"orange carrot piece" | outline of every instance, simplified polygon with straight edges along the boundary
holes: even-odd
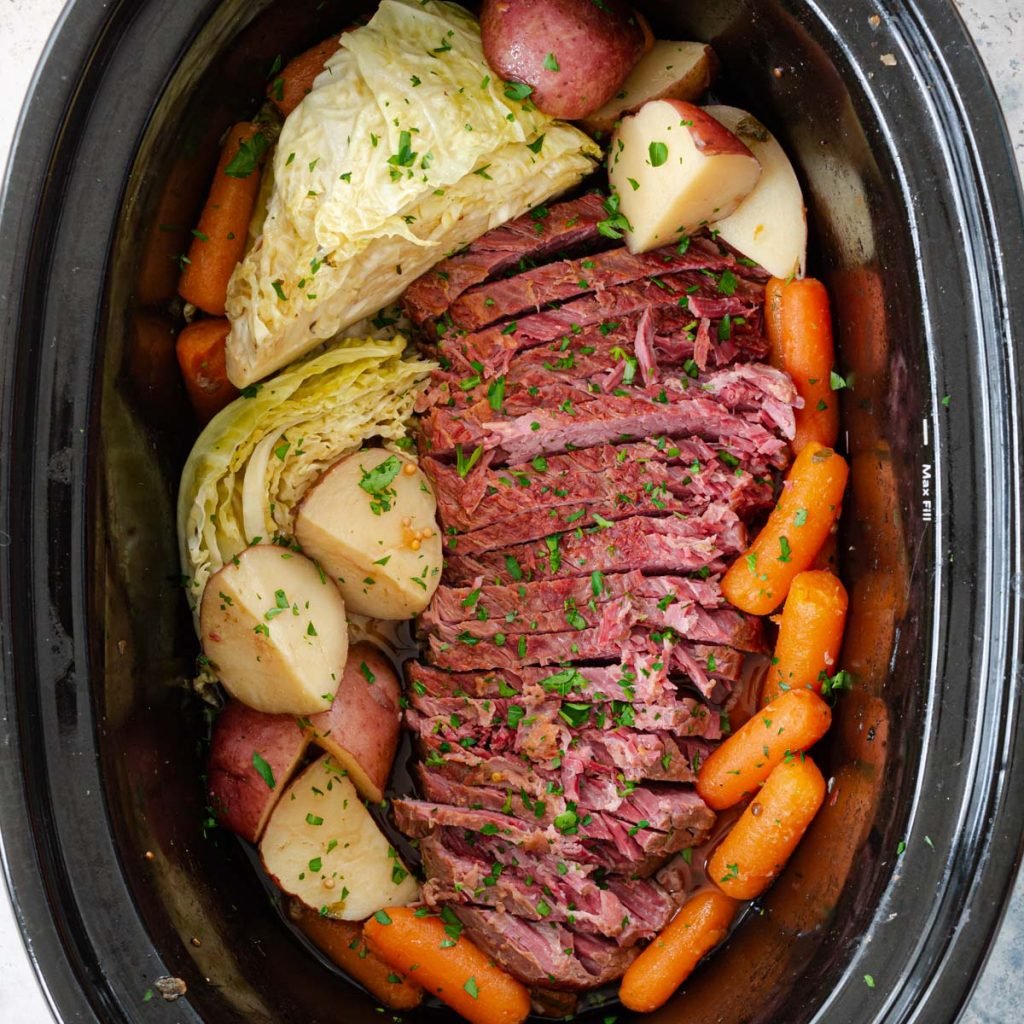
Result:
[[[521,983],[499,968],[478,948],[462,935],[453,940],[441,919],[433,915],[417,916],[417,912],[406,906],[382,911],[366,922],[363,933],[372,951],[397,971],[412,978],[426,990],[435,995],[472,1024],[521,1024],[530,1013],[530,998],[527,990]]]
[[[831,375],[834,365],[834,346],[828,293],[820,281],[809,278],[786,283],[772,278],[766,291],[767,323],[772,363],[788,371],[805,405],[796,414],[796,434],[792,447],[797,453],[811,440],[830,447],[837,442],[839,426],[838,399],[831,386]]]
[[[244,177],[225,173],[244,144],[250,143],[259,132],[258,126],[248,123],[241,123],[232,128],[223,147],[206,202],[188,252],[187,262],[179,280],[178,292],[186,301],[214,316],[224,316],[228,284],[231,275],[244,253],[249,223],[259,189],[260,173],[255,165]]]
[[[841,581],[830,572],[817,570],[800,573],[794,578],[783,609],[773,662],[766,676],[761,697],[762,706],[774,701],[780,694],[799,688],[820,693],[822,688],[822,674],[830,675],[834,672],[842,641],[848,605],[847,592]]]
[[[809,568],[826,540],[839,513],[848,475],[847,462],[832,450],[812,441],[798,455],[786,479],[778,504],[748,551],[732,564],[721,581],[722,592],[735,607],[751,614],[769,615],[785,600],[794,577]]]
[[[191,402],[200,422],[206,423],[238,396],[238,392],[228,379],[226,369],[226,340],[231,327],[227,319],[204,319],[193,322],[181,332],[176,343],[176,354]]]
[[[271,82],[266,93],[283,116],[287,117],[311,90],[314,80],[324,69],[325,63],[340,49],[340,36],[335,34],[293,58]]]
[[[302,908],[293,910],[290,906],[289,914],[303,932],[335,963],[368,989],[382,1003],[394,1010],[410,1010],[422,1002],[422,989],[395,973],[389,965],[369,951],[364,940],[361,923],[336,920],[321,916],[318,912]]]
[[[811,759],[803,755],[795,755],[774,768],[764,785],[712,855],[708,863],[708,875],[726,895],[738,900],[754,899],[771,884],[794,851],[824,800],[826,785],[821,773]]]
[[[694,896],[681,908],[673,919],[628,968],[621,982],[619,999],[629,1009],[640,1013],[650,1012],[661,1007],[692,972],[702,958],[723,940],[738,909],[737,902],[720,892],[710,888]]]
[[[775,768],[787,755],[799,753],[810,748],[828,731],[832,716],[828,705],[815,693],[805,688],[784,693],[757,713],[741,728],[728,737],[701,765],[696,786],[698,793],[711,808],[720,811],[736,805],[746,796],[754,794]]]

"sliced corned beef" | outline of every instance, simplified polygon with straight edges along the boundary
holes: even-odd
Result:
[[[463,695],[485,698],[505,697],[533,690],[557,694],[565,698],[592,699],[638,699],[654,703],[676,693],[676,685],[670,678],[670,664],[659,651],[627,651],[620,652],[621,663],[613,666],[575,666],[570,669],[552,669],[533,666],[517,666],[513,669],[484,672],[449,672],[421,662],[407,662],[406,667],[412,692],[437,696]]]
[[[489,232],[474,242],[464,251],[443,261],[418,279],[406,291],[403,300],[406,312],[415,323],[421,326],[443,315],[452,303],[466,290],[523,262],[546,258],[558,252],[600,238],[596,224],[605,217],[602,196],[592,193],[576,200],[538,208]]]
[[[589,256],[546,264],[513,276],[470,289],[449,307],[449,316],[457,328],[473,331],[531,310],[539,312],[544,306],[650,277],[686,270],[720,271],[735,264],[730,256],[722,256],[714,246],[705,242],[693,245],[681,255],[675,246],[635,255],[623,246]]]
[[[719,298],[717,280],[698,272],[684,271],[665,274],[649,280],[620,285],[567,303],[559,307],[528,315],[509,325],[496,325],[470,333],[451,331],[439,342],[439,351],[455,366],[468,371],[477,362],[485,375],[491,377],[507,372],[511,361],[517,353],[600,324],[622,319],[632,314],[640,315],[647,309],[680,308],[689,312],[690,297]],[[763,286],[741,281],[735,295],[720,299],[729,316],[751,316],[763,303]]]
[[[525,763],[513,764],[510,758],[496,755],[488,767],[473,769],[458,764],[454,772],[445,765],[417,765],[417,782],[421,793],[428,801],[499,812],[534,823],[550,824],[574,803],[576,812],[606,816],[611,815],[625,822],[628,827],[637,826],[636,834],[651,832],[676,833],[707,821],[707,808],[694,789],[663,783],[633,784],[598,776],[602,785],[593,787],[585,780],[576,793],[566,793],[552,771],[529,766]]]
[[[570,728],[561,718],[535,715],[516,724],[484,728],[460,721],[456,726],[451,719],[428,718],[409,708],[405,714],[405,724],[417,735],[431,763],[453,752],[478,750],[497,754],[511,752],[542,765],[559,764],[564,751],[572,744],[573,753],[594,770],[600,766],[611,775],[621,773],[629,782],[656,781],[691,782],[695,780],[695,768],[711,750],[701,739],[676,737],[665,731],[640,732],[625,726],[601,730],[594,728]]]
[[[672,438],[695,436],[718,443],[741,461],[759,457],[774,464],[786,465],[785,442],[795,436],[794,408],[799,401],[794,389],[791,393],[792,405],[779,400],[757,387],[757,377],[769,381],[778,371],[757,364],[746,368],[753,372],[746,389],[763,392],[761,407],[751,408],[759,400],[745,395],[742,408],[732,410],[724,401],[739,389],[731,387],[719,397],[711,390],[670,380],[653,395],[637,387],[623,394],[581,395],[553,403],[554,394],[538,396],[536,408],[500,418],[485,401],[460,411],[443,408],[432,408],[420,422],[423,451],[429,455],[453,457],[460,448],[465,459],[479,446],[484,452],[499,448],[502,459],[510,463],[527,462],[538,456],[662,435]]]
[[[568,990],[586,990],[604,985],[621,977],[639,951],[638,946],[624,947],[610,940],[574,931],[558,924],[535,923],[495,910],[464,906],[456,908],[456,913],[465,926],[469,937],[495,961],[529,985]]]
[[[740,361],[760,361],[769,352],[760,317],[753,315],[730,322],[727,333],[722,333],[723,322],[698,321],[675,305],[647,312],[641,317],[635,314],[544,343],[514,355],[500,379],[486,379],[474,365],[467,372],[460,360],[459,367],[433,373],[431,383],[417,407],[419,412],[438,404],[463,408],[487,398],[498,411],[507,396],[531,395],[552,382],[572,383],[577,389],[597,389],[605,393],[638,382],[649,386],[675,374],[702,372]]]
[[[638,572],[626,572],[588,578],[584,577],[523,583],[504,586],[486,585],[475,588],[439,585],[427,610],[419,619],[420,627],[427,631],[443,623],[458,623],[472,619],[501,620],[524,617],[526,608],[564,608],[570,601],[581,607],[592,601],[601,603],[628,595],[641,599],[673,603],[696,604],[708,609],[721,608],[724,602],[718,580],[671,576],[646,577]]]
[[[675,903],[657,883],[647,880],[622,881],[613,886],[600,887],[590,878],[586,866],[559,860],[558,867],[540,860],[536,870],[507,867],[485,859],[477,849],[466,844],[461,851],[451,850],[436,833],[421,842],[424,869],[429,880],[423,890],[423,898],[431,907],[446,903],[493,907],[527,920],[559,922],[579,931],[607,936],[625,947],[654,936],[669,919],[675,910]]]
[[[773,489],[769,479],[753,477],[742,471],[729,471],[717,461],[705,467],[630,466],[624,473],[613,470],[599,476],[565,481],[562,486],[539,488],[532,494],[521,488],[499,495],[505,508],[519,501],[519,512],[462,534],[445,533],[445,549],[468,557],[543,538],[555,532],[583,529],[640,515],[700,516],[713,504],[723,504],[740,514],[762,511],[772,505]]]
[[[445,646],[488,644],[514,646],[523,663],[529,663],[543,651],[548,660],[560,661],[556,654],[561,649],[582,660],[603,660],[608,644],[621,644],[636,629],[670,630],[681,639],[728,646],[752,653],[766,652],[761,620],[729,608],[709,610],[693,604],[647,599],[628,594],[611,600],[566,598],[562,603],[524,604],[518,612],[508,612],[501,620],[472,615],[456,623],[437,622],[429,631],[432,650],[443,651]],[[593,631],[593,636],[581,637],[580,633]]]
[[[767,462],[742,462],[720,444],[710,444],[697,437],[672,439],[662,437],[651,441],[586,448],[493,469],[488,454],[470,474],[461,477],[456,466],[431,457],[422,457],[420,465],[433,484],[441,522],[447,531],[467,532],[516,517],[524,511],[577,505],[590,500],[604,500],[620,491],[640,488],[649,493],[667,490],[682,496],[695,490],[711,500],[724,502],[741,513],[758,511],[771,501],[772,491]]]
[[[601,522],[605,524],[640,515],[660,515],[668,514],[684,516],[699,514],[706,509],[710,500],[696,490],[683,496],[678,496],[660,485],[649,485],[648,491],[639,481],[632,490],[620,489],[606,496],[580,499],[568,504],[563,497],[556,496],[554,505],[537,508],[524,508],[518,516],[461,535],[444,537],[447,551],[469,556],[543,538],[555,532],[590,528]]]
[[[637,570],[647,573],[697,572],[706,569],[711,573],[725,569],[726,559],[745,549],[747,538],[746,528],[733,511],[724,505],[711,505],[701,516],[657,518],[637,516],[594,529],[556,533],[540,542],[514,545],[475,556],[464,555],[457,550],[449,555],[446,567],[448,584],[457,586],[476,585],[477,580],[510,585],[524,581],[589,576],[596,572],[607,573]]]
[[[439,776],[429,776],[422,788],[424,796],[431,802],[509,815],[530,828],[548,828],[570,813],[577,814],[584,823],[579,826],[579,832],[583,839],[620,845],[631,838],[648,857],[670,855],[689,843],[688,834],[678,829],[655,829],[645,817],[635,815],[629,818],[603,811],[585,811],[581,808],[572,809],[564,799],[548,797],[535,800],[524,792],[515,793],[491,787],[466,787]]]
[[[630,725],[641,731],[667,730],[675,735],[719,739],[720,733],[717,712],[713,712],[702,702],[689,698],[656,704],[623,701],[569,702],[565,708],[556,700],[546,699],[538,702],[504,698],[435,697],[413,694],[410,698],[411,707],[427,718],[456,718],[477,728],[488,728],[510,724],[519,719],[536,715],[552,718],[559,715],[569,724],[578,727],[584,720],[600,729],[614,728],[627,712]]]
[[[561,666],[573,661],[592,662],[613,661],[627,646],[643,647],[668,640],[673,646],[670,664],[683,666],[682,656],[690,646],[701,647],[708,651],[713,674],[719,663],[727,656],[743,657],[739,651],[727,647],[707,645],[692,645],[678,640],[670,630],[661,631],[640,627],[629,629],[598,628],[547,634],[521,634],[513,636],[498,634],[486,641],[475,637],[467,630],[459,631],[453,643],[447,643],[433,633],[428,637],[425,655],[431,663],[452,672],[495,670],[513,670],[530,665]],[[694,662],[690,662],[683,668],[701,692],[710,695],[714,684],[693,675]],[[605,624],[613,619],[609,609]]]

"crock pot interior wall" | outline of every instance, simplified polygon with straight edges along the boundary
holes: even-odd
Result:
[[[940,754],[955,761],[984,716],[1010,714],[970,671],[1000,679],[1007,666],[988,662],[973,631],[955,639],[949,623],[974,623],[979,614],[970,595],[990,592],[992,523],[1005,524],[1002,557],[1016,558],[1013,511],[999,504],[1007,486],[969,453],[999,441],[999,427],[976,415],[988,385],[1016,397],[995,352],[973,351],[969,330],[988,338],[991,325],[965,316],[962,299],[979,286],[962,262],[950,261],[949,289],[923,301],[921,270],[939,275],[944,255],[920,252],[920,229],[955,240],[964,214],[936,183],[937,206],[909,205],[903,182],[962,169],[928,131],[889,108],[879,117],[888,86],[872,85],[829,30],[839,29],[857,54],[872,53],[868,4],[834,25],[812,4],[717,2],[649,5],[657,30],[709,38],[725,60],[727,93],[763,117],[797,158],[808,191],[815,241],[812,267],[832,285],[841,332],[843,369],[855,372],[845,406],[855,467],[843,554],[853,591],[848,663],[858,671],[858,691],[843,699],[829,766],[841,780],[837,800],[765,903],[681,997],[652,1020],[805,1021],[828,1003],[830,1021],[900,1020],[944,958],[948,934],[922,954],[928,925],[956,921],[970,877],[989,850],[976,834],[996,798],[988,792],[970,814],[959,814],[965,792],[988,783],[983,759],[999,764],[999,733],[948,781],[948,802],[920,800],[925,731]],[[194,428],[174,368],[172,326],[163,309],[174,290],[174,255],[182,251],[213,165],[217,135],[234,119],[252,115],[273,56],[296,51],[349,21],[358,8],[304,1],[266,8],[233,0],[179,8],[175,31],[191,16],[195,35],[165,87],[137,152],[112,253],[89,451],[91,556],[88,568],[90,665],[108,807],[127,884],[164,965],[189,983],[188,1004],[145,1006],[146,1018],[209,1022],[375,1020],[372,1003],[315,960],[279,922],[239,845],[216,832],[203,837],[201,713],[182,687],[194,646],[184,602],[169,580],[178,573],[173,526],[173,489]],[[101,1006],[102,971],[116,969],[119,999],[100,1018],[129,1020],[153,977],[140,967],[146,958],[118,945],[116,920],[86,893],[55,889],[48,898],[80,904],[98,960],[75,968]],[[945,471],[947,427],[934,406],[948,379],[962,383],[948,414],[964,454],[935,485],[934,527],[920,524],[921,423],[930,423],[933,471]],[[922,1020],[950,1019],[982,955],[995,914],[991,908],[973,918],[979,937],[970,954],[946,969],[951,999]],[[947,368],[931,331],[941,319],[962,329],[966,353]],[[918,100],[906,117],[929,111],[905,53],[890,87]],[[934,553],[937,547],[976,570],[976,587],[953,586]],[[873,1003],[860,977],[867,966],[887,989]],[[1012,859],[988,883],[992,902],[1001,900]],[[976,840],[959,861],[950,852],[961,829]],[[960,518],[942,518],[955,489],[968,508]],[[898,937],[883,929],[891,912],[914,925]],[[909,837],[900,878],[892,876],[896,843]],[[68,716],[78,695],[73,677],[61,683]],[[900,129],[925,135],[914,153],[897,137]],[[122,5],[113,21],[124,32],[132,17]],[[918,32],[909,4],[902,31]],[[900,966],[898,980],[882,973],[889,961]],[[943,692],[943,674],[962,690]],[[1017,443],[1003,426],[1003,446]]]

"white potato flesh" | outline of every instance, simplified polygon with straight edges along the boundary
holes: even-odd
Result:
[[[704,43],[658,40],[634,68],[617,94],[595,113],[582,120],[581,125],[591,134],[600,135],[610,133],[623,116],[633,113],[649,101],[660,99],[696,100],[709,88],[717,65],[717,59],[711,47]]]
[[[762,165],[762,173],[754,189],[731,215],[713,224],[720,238],[779,278],[803,274],[806,259],[807,227],[805,203],[798,178],[783,148],[761,123],[746,111],[731,106],[713,105],[703,109],[743,141]]]
[[[645,252],[673,243],[704,226],[730,215],[754,188],[762,170],[755,156],[734,134],[701,109],[681,100],[658,100],[645,104],[638,113],[622,120],[613,137],[609,154],[609,175],[612,188],[619,198],[619,210],[631,224],[624,237],[631,252]]]
[[[249,707],[262,712],[311,715],[328,709],[341,681],[348,653],[348,634],[344,601],[337,587],[312,561],[300,554],[275,545],[255,545],[244,550],[235,561],[224,566],[207,582],[200,609],[200,629],[202,646],[217,675],[231,695]]]
[[[345,920],[362,920],[387,907],[406,905],[418,899],[419,887],[365,807],[342,767],[327,754],[312,764],[287,788],[271,815],[259,847],[265,869],[282,890],[329,917]]]
[[[382,449],[368,449],[347,457],[331,468],[306,495],[296,515],[295,535],[304,552],[316,560],[337,583],[350,611],[376,619],[406,620],[425,610],[440,580],[442,544],[436,518],[436,500],[429,482],[413,460]]]

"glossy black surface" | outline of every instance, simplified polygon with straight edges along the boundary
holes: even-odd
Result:
[[[842,554],[852,595],[845,664],[857,674],[857,689],[842,702],[830,751],[836,804],[827,808],[762,909],[653,1021],[951,1022],[967,996],[999,919],[1020,847],[1024,805],[1020,718],[1020,452],[1018,332],[1024,319],[1024,230],[1020,194],[993,95],[965,32],[945,0],[884,3],[715,1],[647,4],[658,31],[709,38],[725,62],[726,98],[750,107],[778,133],[801,167],[814,231],[812,266],[833,290],[840,333],[852,475]],[[0,809],[6,875],[47,988],[64,1021],[375,1021],[372,1003],[321,964],[281,925],[237,843],[203,831],[201,712],[183,688],[194,643],[176,585],[173,489],[194,429],[175,376],[167,310],[179,252],[211,170],[217,136],[232,119],[253,113],[272,56],[299,50],[358,13],[352,4],[137,1],[110,5],[72,3],[47,57],[18,138],[1,219],[0,622],[6,743],[0,746]],[[187,980],[187,1000],[142,1002],[154,979],[168,973]]]

